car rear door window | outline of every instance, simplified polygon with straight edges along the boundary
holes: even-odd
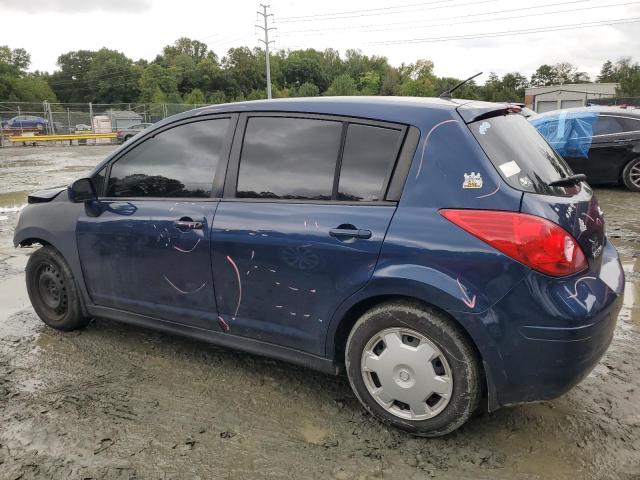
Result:
[[[625,117],[621,119],[623,124],[623,128],[624,132],[636,132],[640,131],[640,119],[633,118],[627,117]]]
[[[320,119],[277,117],[252,117],[248,119],[241,154],[237,185],[237,196],[243,198],[330,200],[332,196],[335,171],[341,142],[342,122]]]
[[[402,130],[357,124],[350,124],[348,127],[341,167],[338,191],[338,200],[355,201],[376,201],[383,200],[384,196],[383,188],[395,162],[401,138]]]
[[[230,119],[226,118],[207,120],[183,124],[161,132],[148,139],[128,152],[112,165],[108,183],[107,196],[112,197],[210,197],[215,171],[219,162],[230,124]]]
[[[593,129],[593,136],[602,135],[616,134],[622,132],[624,129],[620,118],[615,116],[604,115],[600,115],[594,124]]]

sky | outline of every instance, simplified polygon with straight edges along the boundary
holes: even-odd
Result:
[[[275,49],[334,48],[342,54],[349,48],[361,49],[364,53],[386,56],[392,65],[411,63],[421,58],[434,61],[436,75],[464,78],[480,71],[486,72],[478,79],[481,83],[491,71],[501,74],[518,71],[528,76],[542,63],[571,62],[594,78],[605,60],[628,56],[640,60],[640,0],[517,0],[354,0],[350,1],[326,0],[322,2],[271,0],[269,10]],[[135,60],[141,58],[152,60],[165,46],[184,36],[203,41],[221,57],[229,48],[239,46],[258,47],[262,31],[257,29],[259,2],[249,0],[221,1],[199,0],[0,0],[0,45],[25,48],[31,54],[32,64],[30,70],[55,71],[57,56],[70,50],[108,48],[120,51]]]

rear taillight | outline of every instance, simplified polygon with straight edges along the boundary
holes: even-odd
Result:
[[[586,269],[588,265],[585,255],[575,239],[559,225],[540,217],[515,212],[480,210],[443,209],[439,212],[454,224],[505,254],[537,271],[553,276],[566,276]]]

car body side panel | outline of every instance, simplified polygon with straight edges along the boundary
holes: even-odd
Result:
[[[80,264],[75,234],[77,218],[84,213],[85,204],[76,204],[69,202],[68,194],[65,190],[49,202],[30,204],[22,209],[14,235],[14,245],[18,246],[29,240],[36,239],[36,243],[46,242],[58,250],[67,261],[74,275],[77,286],[80,291],[85,305],[90,302]]]

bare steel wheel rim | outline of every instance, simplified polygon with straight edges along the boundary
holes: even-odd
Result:
[[[639,162],[634,165],[630,168],[629,175],[630,179],[634,186],[640,188],[640,162]]]
[[[445,409],[451,398],[453,387],[453,378],[450,366],[441,349],[425,336],[418,332],[407,328],[394,327],[380,331],[367,342],[361,357],[361,370],[365,386],[376,402],[392,415],[409,420],[423,420],[435,417]]]
[[[37,285],[38,291],[43,307],[51,318],[55,320],[59,320],[66,314],[68,306],[68,296],[64,280],[62,276],[56,267],[50,264],[42,264],[38,270],[37,277]]]

